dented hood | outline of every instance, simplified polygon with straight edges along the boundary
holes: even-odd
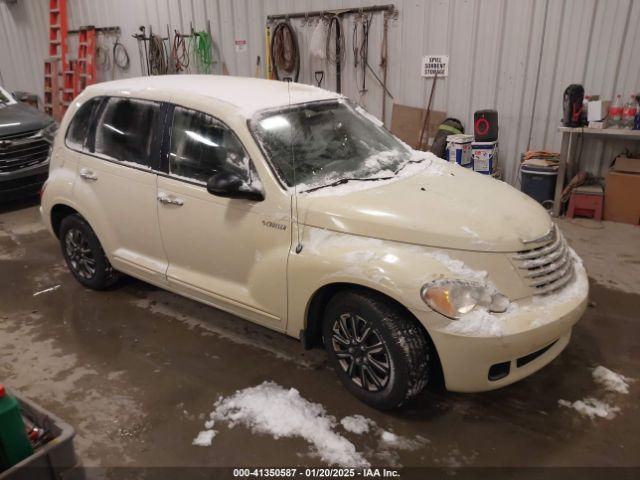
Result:
[[[298,206],[301,223],[307,225],[357,235],[434,247],[481,251],[512,252],[525,248],[527,243],[546,235],[552,225],[549,215],[537,202],[505,183],[454,165],[441,175],[422,172],[408,177],[385,181],[367,182],[353,181],[340,186],[323,188],[311,193],[299,195]]]

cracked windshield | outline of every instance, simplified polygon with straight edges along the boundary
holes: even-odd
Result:
[[[360,107],[353,108],[349,105],[339,102],[324,102],[300,106],[262,116],[254,124],[254,128],[269,158],[281,179],[290,187],[297,185],[299,191],[313,190],[321,187],[352,180],[372,180],[392,177],[410,161],[411,156],[406,146],[385,129],[368,119],[366,112],[359,113]]]

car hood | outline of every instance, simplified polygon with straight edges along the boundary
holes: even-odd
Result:
[[[0,106],[0,138],[14,135],[35,130],[41,129],[50,124],[53,120],[47,115],[28,105],[19,102],[14,104]]]
[[[301,222],[307,225],[351,234],[435,247],[479,251],[512,252],[524,249],[527,244],[545,235],[552,227],[550,216],[537,202],[505,183],[460,167],[447,165],[445,173],[426,169],[407,177],[373,182],[353,181],[340,186],[323,188],[314,192],[298,194],[298,209]]]

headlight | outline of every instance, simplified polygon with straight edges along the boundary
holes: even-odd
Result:
[[[438,281],[424,285],[421,290],[421,297],[426,304],[436,311],[452,319],[456,319],[469,312],[478,306],[486,308],[490,311],[496,313],[501,313],[507,310],[510,302],[505,296],[497,292],[492,288],[478,284],[467,282],[451,280],[452,281]]]
[[[54,139],[60,125],[54,121],[40,131],[44,140],[52,146]]]

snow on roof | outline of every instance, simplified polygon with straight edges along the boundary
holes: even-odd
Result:
[[[287,82],[246,77],[207,75],[164,75],[132,78],[100,83],[91,86],[87,89],[94,94],[133,94],[140,91],[151,92],[156,91],[160,99],[172,94],[195,95],[205,98],[218,100],[236,108],[241,115],[248,118],[257,112],[261,110],[314,101],[343,98],[341,95],[316,87],[298,83],[287,84]]]

